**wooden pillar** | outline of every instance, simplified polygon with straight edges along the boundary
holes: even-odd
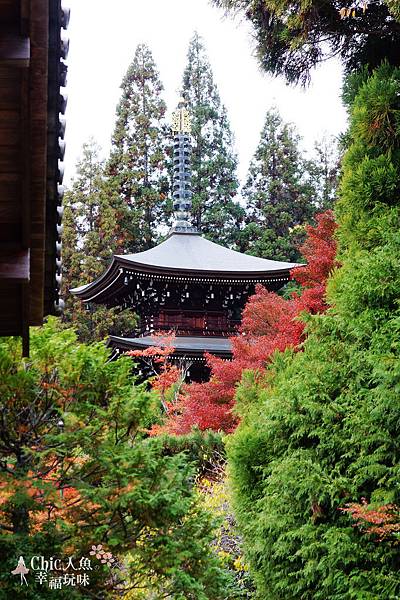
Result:
[[[22,327],[22,357],[29,357],[30,348],[29,339],[29,319],[30,289],[29,291],[30,283],[22,283],[22,313],[21,317]]]

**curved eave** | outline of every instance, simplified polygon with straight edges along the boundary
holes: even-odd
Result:
[[[92,282],[69,290],[74,295],[83,300],[91,300],[93,296],[95,296],[112,289],[114,293],[114,288],[123,273],[119,264],[119,260],[114,256],[110,264],[103,274]]]
[[[282,277],[288,278],[291,269],[301,265],[294,263],[287,268],[262,271],[226,271],[183,269],[168,268],[150,265],[130,260],[120,256],[114,256],[111,263],[104,273],[91,283],[73,289],[69,291],[83,301],[101,303],[111,296],[115,296],[125,287],[123,282],[125,274],[141,277],[148,277],[152,276],[163,279],[171,278],[176,279],[192,279],[198,281],[207,281],[211,279],[222,282],[227,281],[265,282]]]

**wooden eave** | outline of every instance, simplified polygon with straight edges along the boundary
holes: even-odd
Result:
[[[115,255],[109,267],[103,274],[90,284],[71,290],[73,294],[89,302],[104,303],[113,303],[123,286],[123,280],[126,276],[130,278],[154,278],[160,280],[170,280],[190,282],[230,284],[275,282],[273,284],[282,284],[289,279],[290,270],[297,264],[256,257],[238,252],[208,240],[196,232],[178,232],[174,230],[163,242],[154,247],[135,254]]]
[[[45,295],[46,279],[51,276],[52,305],[57,296],[55,277],[55,243],[52,258],[54,266],[50,275],[46,267],[46,245],[52,229],[57,230],[57,198],[49,199],[48,188],[49,162],[49,96],[57,96],[57,118],[60,89],[59,77],[61,4],[60,0],[0,0],[0,335],[22,335],[24,339],[24,350],[27,354],[29,326],[42,324],[49,298]],[[51,203],[52,221],[48,220],[49,202]],[[58,174],[53,172],[52,176],[56,187]],[[50,45],[51,38],[58,40],[56,45]],[[58,142],[58,131],[54,131],[53,137]],[[55,159],[57,164],[58,144]]]
[[[177,269],[165,269],[133,262],[120,256],[114,256],[111,263],[104,273],[94,281],[86,285],[69,291],[82,300],[99,304],[112,302],[112,299],[117,297],[125,290],[124,279],[127,274],[131,275],[135,278],[152,277],[157,279],[181,281],[202,282],[206,283],[211,281],[219,284],[236,282],[251,283],[265,283],[281,278],[289,281],[289,269],[284,269],[271,272],[242,273]]]

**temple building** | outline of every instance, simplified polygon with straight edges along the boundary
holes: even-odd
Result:
[[[109,344],[115,349],[115,355],[128,350],[144,349],[159,344],[159,340],[153,336],[155,332],[175,332],[173,360],[184,358],[191,364],[189,374],[191,380],[202,380],[208,376],[203,353],[210,353],[227,359],[231,358],[231,345],[229,337],[236,335],[243,308],[248,298],[254,293],[256,284],[263,284],[268,290],[276,291],[288,282],[290,270],[296,264],[259,258],[234,251],[205,239],[190,223],[191,198],[190,143],[190,118],[182,98],[173,117],[174,145],[174,181],[173,188],[174,224],[165,240],[154,248],[135,254],[115,255],[107,270],[94,281],[71,291],[84,302],[102,304],[111,307],[120,306],[122,310],[131,307],[138,316],[137,328],[131,337],[110,336]]]

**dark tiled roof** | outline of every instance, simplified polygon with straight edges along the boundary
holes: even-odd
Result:
[[[229,338],[205,337],[192,337],[178,336],[173,340],[172,344],[175,350],[174,354],[197,355],[201,355],[205,352],[223,356],[230,356],[232,352],[231,342]],[[110,336],[110,345],[114,347],[123,350],[144,349],[150,347],[155,347],[160,345],[160,337],[149,336],[133,338]]]
[[[262,273],[280,271],[292,268],[296,264],[265,259],[237,252],[210,241],[195,233],[173,233],[164,242],[153,248],[140,253],[116,256],[136,266],[152,266],[169,270],[223,273]]]
[[[71,290],[72,293],[87,301],[103,302],[119,293],[123,284],[125,273],[158,277],[185,278],[215,278],[220,281],[237,279],[244,281],[261,282],[275,278],[283,278],[278,281],[288,281],[290,269],[296,266],[296,263],[281,262],[252,256],[228,249],[220,245],[207,240],[197,233],[178,233],[174,232],[166,240],[155,247],[140,253],[123,255],[115,255],[111,263],[104,273],[94,281]]]

